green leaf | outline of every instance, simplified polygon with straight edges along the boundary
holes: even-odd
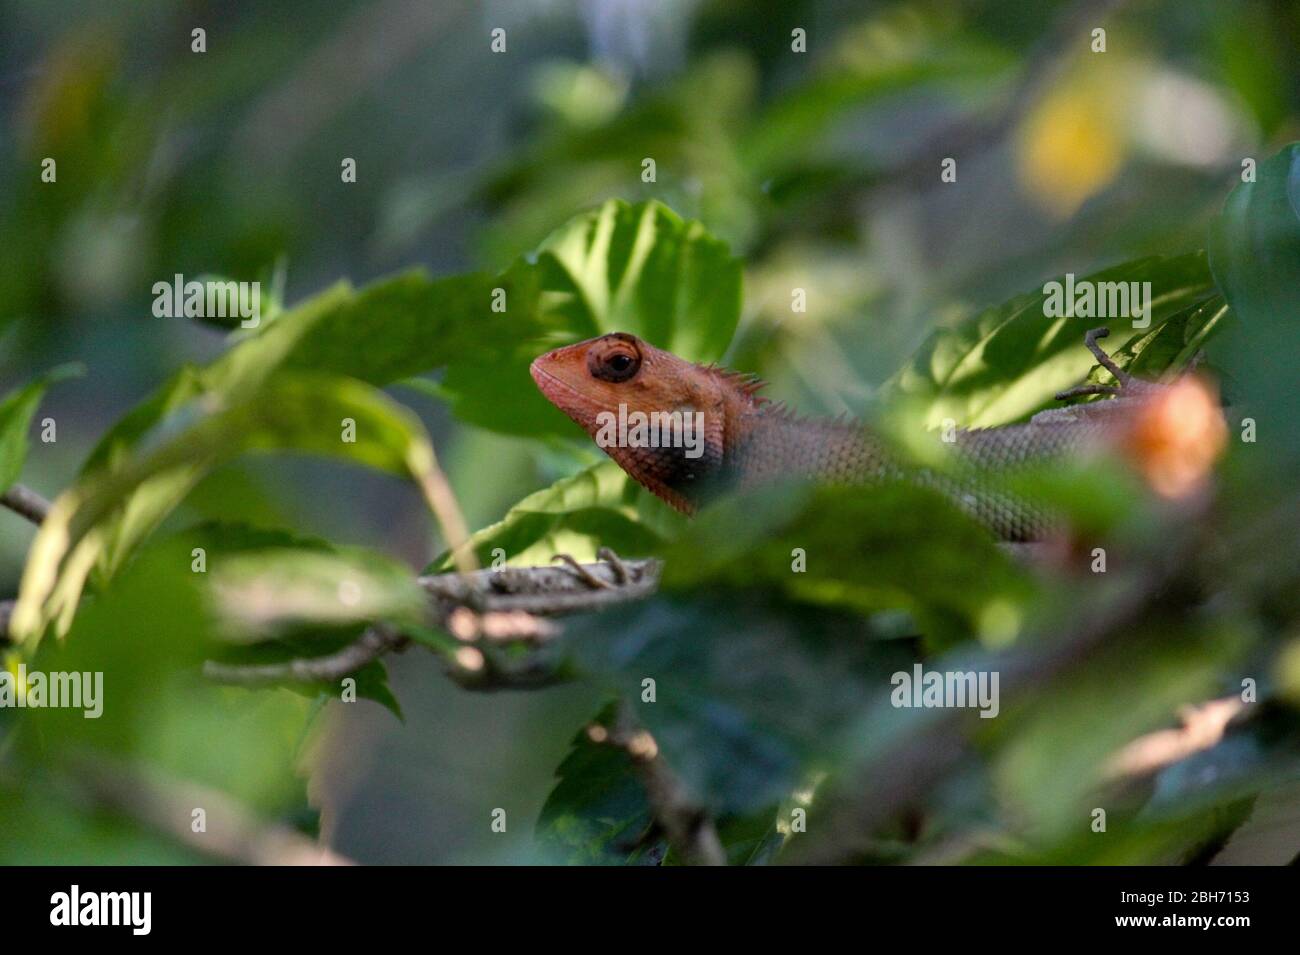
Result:
[[[862,612],[903,611],[915,620],[933,646],[973,635],[995,640],[1010,639],[1019,621],[1019,609],[1033,591],[1023,572],[997,547],[988,532],[936,491],[900,482],[868,488],[773,488],[738,496],[706,510],[666,552],[662,588],[676,592],[731,591],[765,588],[790,600]],[[796,569],[796,553],[802,553],[801,571]]]
[[[330,552],[314,549],[273,548],[227,556],[208,567],[208,584],[217,620],[224,625],[226,639],[239,643],[255,642],[280,633],[313,626],[336,628],[382,620],[400,623],[422,623],[427,615],[427,598],[409,568],[376,552],[355,548]]]
[[[724,817],[718,820],[717,828],[719,839],[725,849],[729,865],[761,865],[770,863],[777,855],[785,843],[786,835],[778,826],[777,819],[778,807],[769,806],[749,814]],[[672,862],[674,856],[670,853],[667,861]]]
[[[556,771],[558,780],[542,808],[536,827],[537,841],[544,851],[569,864],[620,864],[657,863],[666,850],[662,839],[650,839],[652,822],[645,792],[626,749],[593,741],[585,727],[574,736],[570,751]],[[613,724],[615,708],[610,704],[589,725],[610,728]]]
[[[714,813],[751,813],[784,799],[828,754],[834,734],[889,687],[889,674],[910,665],[913,656],[905,641],[871,639],[871,628],[855,615],[787,605],[764,597],[761,591],[722,594],[705,587],[698,596],[662,597],[570,623],[563,638],[593,681],[628,700],[636,720],[650,731],[668,764]],[[645,678],[655,679],[656,701],[640,702]]]
[[[778,824],[778,814],[783,807],[769,805],[754,811],[738,814],[721,814],[715,820],[715,829],[725,852],[728,865],[769,865],[777,856],[785,843],[787,835]],[[678,854],[669,848],[661,864],[668,866],[683,864]]]
[[[548,857],[571,864],[673,865],[679,861],[655,827],[644,786],[626,749],[592,740],[591,729],[613,727],[617,704],[609,704],[574,737],[570,751],[556,772],[558,780],[541,811],[536,829],[537,841]],[[778,807],[769,805],[747,814],[721,814],[714,824],[730,865],[749,865],[769,863],[781,849],[786,837],[777,824]]]
[[[581,561],[595,560],[597,549],[605,545],[624,555],[642,555],[656,549],[685,525],[686,520],[627,476],[613,461],[604,461],[526,497],[508,511],[503,519],[471,535],[470,544],[481,565],[489,566],[500,556],[517,566],[547,564],[556,553],[566,553]],[[425,573],[437,573],[453,569],[449,554],[444,554],[432,562]]]
[[[509,434],[573,434],[573,425],[536,391],[527,369],[532,360],[548,349],[614,330],[629,330],[679,354],[701,360],[717,360],[728,345],[740,316],[740,263],[697,222],[684,221],[659,203],[610,202],[559,227],[539,248],[498,275],[473,273],[434,280],[415,270],[355,290],[342,281],[257,328],[206,369],[188,368],[112,430],[89,460],[88,468],[96,467],[189,399],[203,392],[246,397],[280,370],[299,369],[348,375],[379,386],[445,368],[436,391],[463,421]]]
[[[630,205],[617,199],[572,219],[545,239],[536,252],[517,261],[503,276],[511,290],[505,302],[512,325],[499,333],[482,334],[449,357],[446,375],[437,387],[462,420],[508,434],[575,434],[574,426],[533,388],[527,366],[544,350],[614,331],[630,332],[692,361],[719,360],[729,344],[739,319],[741,302],[741,265],[724,243],[710,236],[699,222],[685,221],[657,201]]]
[[[200,370],[187,364],[146,400],[133,408],[110,428],[92,451],[82,469],[82,477],[96,471],[116,469],[129,459],[136,444],[169,416],[203,393],[204,387]]]
[[[1212,268],[1230,303],[1247,323],[1261,322],[1265,327],[1295,323],[1300,317],[1300,190],[1300,143],[1290,144],[1258,167],[1255,182],[1241,182],[1233,190],[1211,232],[1210,256]]]
[[[208,521],[167,538],[165,544],[191,559],[195,546],[204,549],[206,574],[186,574],[202,595],[205,618],[210,621],[209,657],[235,665],[261,665],[329,655],[356,641],[367,625],[381,618],[401,622],[413,637],[432,632],[422,627],[428,604],[410,569],[378,553],[358,548],[337,549],[325,541],[279,528],[256,527],[248,524]],[[357,697],[376,701],[402,719],[401,708],[388,686],[384,663],[377,659],[349,675],[356,680]],[[341,687],[335,682],[284,681],[280,686],[320,701],[339,698]],[[254,589],[247,597],[269,613],[261,622],[269,625],[260,634],[240,620],[257,608],[230,602],[244,586]],[[343,580],[361,584],[357,601],[344,600]],[[287,579],[290,585],[320,591],[309,594],[306,589],[291,591],[278,584]],[[297,604],[286,598],[303,597]]]
[[[661,204],[612,201],[561,226],[533,253],[519,259],[498,276],[468,275],[432,281],[417,272],[391,279],[351,296],[345,292],[319,309],[298,308],[240,347],[259,365],[269,353],[286,366],[336,371],[380,385],[443,367],[446,374],[434,388],[461,420],[507,434],[573,434],[573,425],[535,390],[527,368],[534,358],[548,349],[615,330],[630,331],[684,356],[699,360],[719,359],[732,338],[740,313],[741,263],[699,223],[684,221]],[[244,356],[232,353],[225,363],[232,378]]]
[[[333,545],[323,539],[301,534],[285,528],[256,526],[250,523],[210,520],[199,523],[176,535],[191,550],[195,547],[203,547],[209,565],[227,556],[236,556],[249,553],[265,553],[277,549],[333,552]]]
[[[1300,395],[1295,386],[1295,361],[1300,352],[1300,144],[1291,144],[1257,167],[1256,181],[1237,184],[1211,230],[1210,259],[1215,277],[1239,320],[1224,345],[1229,346],[1222,364],[1256,415],[1265,414],[1274,422],[1294,422],[1300,414]],[[1276,462],[1284,467],[1300,457],[1300,428],[1281,426],[1271,429],[1276,436]]]
[[[95,568],[106,579],[208,471],[242,453],[292,450],[338,457],[409,478],[426,489],[436,461],[420,420],[376,390],[356,380],[316,374],[283,373],[242,401],[228,404],[208,393],[183,405],[157,427],[144,431],[144,415],[131,426],[141,432],[130,457],[124,448],[112,449],[115,466],[93,470],[57,499],[30,552],[11,626],[14,637],[35,640],[51,625],[62,634],[70,624],[88,575]],[[341,422],[350,418],[355,422],[355,441],[342,441]]]
[[[890,675],[915,663],[915,641],[883,638],[923,634],[930,646],[954,645],[975,635],[997,645],[1016,639],[1035,588],[995,545],[987,533],[936,492],[899,483],[870,489],[775,487],[736,496],[707,509],[666,549],[661,595],[649,602],[571,624],[565,640],[581,666],[606,689],[638,702],[645,677],[656,680],[656,702],[631,704],[676,772],[717,812],[749,813],[784,799],[829,759],[839,732],[888,696]]]
[[[30,783],[46,769],[64,765],[75,781],[79,764],[66,761],[98,753],[222,791],[258,814],[272,820],[305,804],[304,785],[295,760],[311,709],[307,701],[286,693],[241,691],[196,679],[198,670],[215,645],[200,575],[192,572],[189,542],[169,536],[145,547],[109,588],[86,603],[66,641],[44,641],[28,664],[33,671],[103,673],[102,715],[86,720],[80,708],[23,709],[18,726],[6,726],[6,744],[18,747]]]
[[[182,310],[176,317],[182,315],[200,324],[227,332],[240,329],[243,322],[255,319],[260,323],[270,323],[280,314],[283,305],[276,298],[270,283],[259,280],[255,312],[253,302],[246,297],[252,292],[241,291],[242,283],[227,275],[204,273],[194,277],[192,282],[202,287],[203,304],[198,315],[185,315],[183,309],[189,295],[186,288],[191,282],[182,282],[181,301]],[[172,296],[173,284],[165,281],[166,291],[160,293],[155,287],[155,295]],[[240,310],[254,312],[245,316]]]
[[[0,403],[0,494],[6,491],[18,480],[28,449],[27,438],[32,419],[47,389],[57,381],[82,374],[82,365],[66,364],[55,368],[35,380],[5,396]]]
[[[464,365],[465,388],[443,388],[444,396],[456,402],[500,405],[500,387],[523,394],[536,393],[527,372],[528,361],[567,334],[557,318],[549,320],[536,308],[536,277],[531,266],[515,268],[500,276],[472,273],[434,280],[417,270],[380,280],[358,291],[341,281],[240,338],[226,353],[205,368],[187,367],[110,431],[87,463],[87,470],[101,465],[188,400],[203,392],[239,399],[247,398],[280,371],[299,370],[345,375],[380,386],[438,369]],[[526,404],[516,431],[525,431],[539,415],[553,427],[565,420],[537,395],[535,404]],[[510,416],[499,414],[486,423],[509,431]],[[504,297],[506,312],[492,310],[497,289]]]
[[[403,378],[447,366],[486,350],[498,355],[504,344],[541,334],[535,323],[530,275],[517,271],[496,277],[477,273],[434,279],[417,270],[386,279],[344,297],[318,312],[292,311],[267,327],[263,335],[240,346],[255,354],[283,354],[278,366],[348,375],[381,386]],[[498,287],[506,294],[506,312],[492,310],[493,294]],[[232,367],[241,360],[233,351],[227,360]]]
[[[584,338],[615,331],[631,332],[690,361],[720,360],[731,340],[739,317],[741,298],[741,265],[724,243],[711,237],[700,223],[685,221],[657,201],[637,204],[614,200],[569,222],[542,242],[537,259],[550,309],[566,316],[577,337]]]
[[[1134,329],[1130,319],[1060,318],[1044,314],[1048,294],[1038,290],[977,314],[954,327],[937,330],[910,361],[886,384],[886,396],[916,404],[924,414],[926,426],[937,427],[948,417],[964,428],[991,427],[1023,419],[1039,410],[1056,405],[1054,394],[1080,382],[1094,365],[1094,358],[1082,343],[1087,329],[1104,324],[1112,330],[1106,347],[1121,350],[1131,342],[1154,333],[1163,324],[1211,298],[1214,286],[1204,252],[1180,256],[1145,258],[1084,277],[1089,282],[1151,282],[1150,328]]]
[[[374,660],[351,675],[356,681],[356,691],[359,698],[372,700],[391,712],[400,721],[404,721],[404,715],[400,703],[389,687],[387,669],[383,660]],[[337,696],[338,687],[330,685],[329,690],[331,696]]]
[[[255,666],[281,664],[296,659],[308,659],[327,655],[342,649],[360,636],[360,629],[349,630],[281,638],[244,646],[223,645],[215,650],[210,657],[229,665]],[[389,686],[387,670],[383,660],[377,658],[337,681],[307,682],[291,679],[277,684],[268,684],[318,702],[341,699],[343,688],[342,679],[356,680],[355,691],[358,699],[369,699],[387,709],[399,720],[405,720],[400,704]],[[252,693],[261,692],[263,685],[246,691]]]
[[[497,432],[519,435],[538,435],[571,432],[573,427],[566,417],[545,400],[532,381],[528,366],[538,355],[560,344],[586,337],[583,331],[574,330],[567,316],[547,310],[542,292],[539,267],[521,260],[499,277],[493,287],[503,289],[505,313],[494,313],[491,321],[468,320],[461,329],[473,335],[449,357],[441,380],[435,383],[422,378],[406,382],[447,402],[458,419]],[[489,302],[493,292],[489,289],[483,293]]]

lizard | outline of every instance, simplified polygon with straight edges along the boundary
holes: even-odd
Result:
[[[958,429],[951,440],[958,467],[940,473],[903,464],[884,440],[854,419],[803,417],[757,393],[764,383],[754,376],[687,361],[628,333],[616,332],[546,352],[531,363],[530,372],[543,396],[586,431],[629,476],[687,516],[724,488],[749,487],[779,478],[800,477],[837,485],[908,479],[937,488],[1006,543],[1039,541],[1053,534],[1058,522],[1048,509],[1002,490],[997,475],[1038,462],[1119,445],[1156,470],[1148,476],[1159,491],[1163,479],[1171,497],[1194,489],[1223,445],[1226,429],[1216,396],[1197,376],[1185,375],[1171,385],[1145,381],[1126,374],[1095,342],[1109,333],[1102,327],[1087,332],[1084,343],[1116,379],[1116,386],[1085,385],[1056,394],[1058,401],[1089,394],[1108,394],[1110,399],[1042,411],[1026,422],[983,429]]]

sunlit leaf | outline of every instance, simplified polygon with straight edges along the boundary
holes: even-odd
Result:
[[[937,427],[948,417],[961,427],[991,427],[1019,420],[1054,404],[1054,394],[1081,382],[1096,362],[1083,343],[1085,331],[1096,326],[1110,327],[1107,349],[1123,349],[1129,342],[1151,334],[1169,320],[1211,298],[1215,288],[1204,253],[1195,253],[1177,257],[1142,259],[1077,279],[1094,283],[1150,283],[1151,307],[1149,328],[1134,328],[1132,318],[1069,318],[1048,316],[1045,305],[1051,292],[1038,291],[981,312],[951,328],[938,329],[911,360],[887,383],[886,394],[921,406],[928,426]]]
[[[721,357],[731,340],[740,312],[741,272],[739,261],[698,222],[686,222],[657,201],[633,205],[613,200],[558,229],[540,246],[538,262],[550,309],[565,315],[580,338],[616,331],[630,332],[691,361],[714,361]]]
[[[594,560],[601,545],[627,556],[642,556],[658,547],[684,526],[686,520],[627,476],[613,461],[604,461],[526,497],[506,513],[502,520],[471,535],[470,544],[481,565],[490,566],[500,558],[519,566],[547,564],[556,553],[566,553],[579,560]],[[430,564],[429,573],[451,569],[450,556],[445,554]]]

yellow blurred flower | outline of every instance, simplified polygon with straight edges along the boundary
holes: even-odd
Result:
[[[1295,705],[1300,705],[1300,639],[1294,639],[1284,647],[1277,660],[1277,677],[1280,691],[1283,696]]]
[[[1022,187],[1046,213],[1062,219],[1073,215],[1087,199],[1103,190],[1116,178],[1129,150],[1122,106],[1117,94],[1122,87],[1113,76],[1079,77],[1073,73],[1040,100],[1021,125],[1016,146],[1017,171]]]

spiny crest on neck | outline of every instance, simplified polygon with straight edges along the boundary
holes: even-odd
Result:
[[[742,409],[762,414],[765,418],[794,420],[797,416],[783,401],[773,400],[758,392],[768,387],[768,382],[755,373],[737,371],[711,363],[706,365],[697,363],[693,367],[710,376],[718,383],[723,391],[739,399]]]
[[[737,371],[721,366],[715,363],[703,364],[696,363],[694,367],[707,374],[711,375],[725,386],[735,389],[753,398],[756,403],[768,403],[768,398],[756,395],[759,391],[767,386],[767,382],[756,374]]]
[[[729,388],[748,400],[749,408],[761,415],[763,419],[792,424],[807,424],[830,428],[858,428],[858,422],[849,412],[843,411],[832,417],[810,417],[789,407],[784,400],[772,399],[757,393],[768,386],[768,382],[756,374],[731,370],[714,364],[705,365],[697,364],[693,366],[712,376],[725,387]]]

